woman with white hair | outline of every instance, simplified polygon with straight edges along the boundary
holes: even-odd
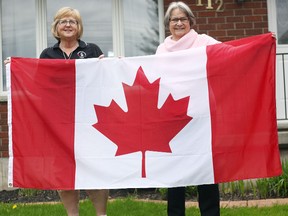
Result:
[[[185,3],[181,2],[172,2],[169,6],[166,12],[164,19],[165,28],[170,31],[171,35],[166,38],[163,43],[159,45],[157,49],[156,54],[178,51],[197,47],[210,45],[215,44],[220,42],[209,36],[205,34],[199,34],[192,28],[195,23],[195,17],[191,10]],[[220,216],[220,202],[218,184],[211,184],[209,185],[201,185],[197,186],[198,194],[198,199],[201,216]],[[167,210],[168,216],[185,216],[185,187],[177,187],[175,188],[168,188],[168,205]]]

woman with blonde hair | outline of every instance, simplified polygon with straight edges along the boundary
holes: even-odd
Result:
[[[64,7],[59,9],[54,18],[51,29],[53,36],[57,39],[57,43],[53,46],[45,49],[41,52],[40,58],[53,59],[75,59],[96,58],[103,57],[103,53],[97,45],[93,43],[86,43],[80,39],[83,33],[83,28],[82,19],[78,10],[68,7]],[[68,216],[79,216],[79,190],[59,190],[58,192],[62,202],[67,212]],[[106,210],[109,190],[102,190],[86,190],[86,191],[96,210],[97,216],[106,216]]]

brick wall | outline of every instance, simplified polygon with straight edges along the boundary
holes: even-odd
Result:
[[[245,2],[241,4],[236,3],[236,0],[223,0],[223,5],[220,9],[221,11],[217,12],[217,8],[221,5],[215,4],[215,0],[211,0],[213,9],[206,9],[209,0],[201,0],[203,6],[197,6],[198,0],[185,0],[184,2],[188,4],[196,17],[196,24],[193,28],[199,33],[204,33],[209,35],[220,41],[226,41],[268,32],[267,5],[265,0],[245,0]],[[8,157],[8,137],[7,114],[7,102],[0,102],[0,157]],[[166,10],[171,0],[164,0],[164,6]],[[169,36],[169,31],[165,33]]]
[[[223,5],[221,6],[218,0],[216,5],[215,0],[211,0],[211,5],[214,9],[206,9],[209,0],[182,0],[191,8],[193,12],[196,17],[196,24],[193,28],[199,33],[204,33],[209,35],[220,41],[225,41],[237,39],[258,34],[267,33],[268,31],[267,0],[245,0],[244,3],[237,3],[236,0],[222,0]],[[172,1],[170,0],[164,0],[165,13],[168,6]],[[200,1],[204,6],[196,6]],[[216,11],[218,7],[221,11]],[[170,35],[168,31],[165,35]]]

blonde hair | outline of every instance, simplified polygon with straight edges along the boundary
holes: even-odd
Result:
[[[59,41],[60,41],[60,38],[57,31],[57,26],[60,20],[65,17],[70,16],[74,18],[77,22],[78,30],[77,40],[78,40],[82,37],[83,33],[83,25],[81,16],[78,10],[70,7],[63,7],[58,10],[54,17],[54,20],[51,26],[51,31],[54,37]]]
[[[169,5],[164,17],[164,24],[166,29],[169,29],[169,24],[171,16],[171,14],[173,10],[178,8],[179,9],[185,13],[189,20],[190,25],[190,29],[196,22],[196,20],[194,15],[192,11],[189,7],[189,6],[184,3],[180,1],[175,1],[177,2],[171,2]]]

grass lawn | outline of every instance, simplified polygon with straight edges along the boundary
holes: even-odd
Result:
[[[149,215],[154,216],[166,216],[166,204],[164,203],[143,202],[130,198],[124,199],[117,199],[109,202],[108,207],[108,216],[145,216]],[[45,216],[61,216],[65,215],[65,211],[61,203],[51,204],[6,204],[0,203],[0,215],[11,216],[9,215],[18,216],[34,216],[38,215]],[[221,208],[221,216],[248,216],[288,216],[288,205],[278,205],[278,206],[259,208],[255,207],[247,208]],[[90,201],[85,201],[80,203],[80,216],[88,216],[95,215],[95,212]],[[189,207],[186,211],[186,216],[200,216],[198,208],[194,207]]]

